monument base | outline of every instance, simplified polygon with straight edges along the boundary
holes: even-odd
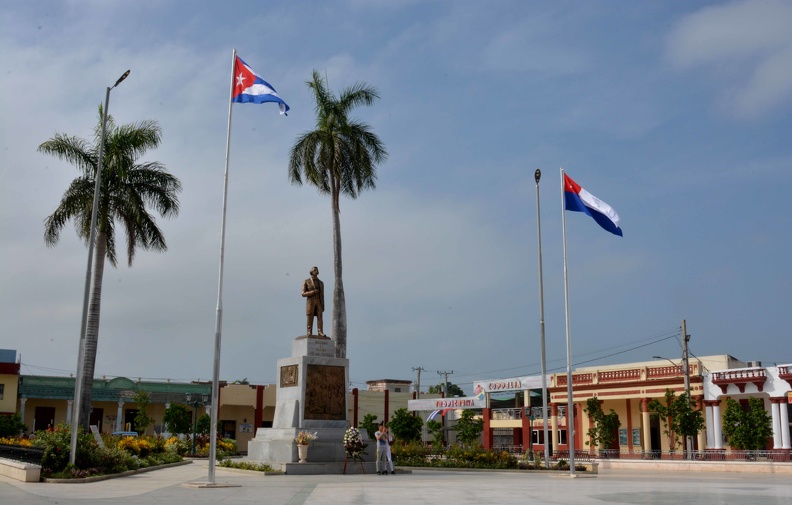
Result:
[[[345,458],[345,453],[343,445],[344,428],[312,428],[307,430],[299,428],[262,428],[256,431],[256,437],[248,443],[248,452],[247,459],[264,462],[271,465],[276,464],[295,463],[299,461],[295,439],[299,431],[306,431],[317,434],[317,439],[311,442],[309,446],[307,459],[309,463],[343,462]]]
[[[334,341],[326,337],[310,336],[296,337],[292,345],[292,357],[277,360],[277,367],[280,380],[276,391],[276,404],[272,428],[259,428],[254,439],[248,443],[248,459],[265,463],[288,472],[286,466],[293,463],[302,466],[309,464],[341,463],[342,467],[346,456],[343,445],[343,437],[348,427],[346,402],[347,392],[349,361],[343,358],[336,358]],[[317,439],[309,443],[308,462],[300,464],[295,439],[300,431],[316,433]],[[310,473],[319,473],[323,467],[327,473],[342,473],[336,470],[337,465],[311,466]]]

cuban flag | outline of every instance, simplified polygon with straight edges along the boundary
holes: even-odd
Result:
[[[240,57],[236,56],[234,67],[234,86],[232,94],[232,102],[243,103],[254,103],[259,104],[267,102],[276,102],[279,106],[280,114],[286,115],[286,113],[290,108],[278,95],[274,88],[253,71]]]
[[[568,175],[564,174],[564,186],[565,210],[572,211],[582,212],[590,216],[604,229],[618,236],[624,236],[619,226],[620,219],[617,213],[610,205],[591,194],[571,179]]]

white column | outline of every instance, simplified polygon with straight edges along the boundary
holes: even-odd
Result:
[[[773,449],[780,449],[782,444],[781,433],[781,422],[779,408],[779,404],[774,401],[771,404],[771,412],[773,432]]]
[[[789,417],[788,411],[788,407],[786,403],[779,404],[780,412],[781,427],[782,441],[782,449],[788,449],[792,448],[790,444]]]
[[[116,426],[115,431],[122,431],[123,415],[123,407],[125,402],[119,400],[118,405],[116,420]]]
[[[723,449],[722,440],[722,423],[720,409],[720,405],[715,405],[712,407],[713,415],[713,438],[714,443],[713,448],[718,449]]]
[[[714,440],[714,430],[713,407],[708,405],[705,408],[706,435],[707,439],[706,443],[706,447],[709,448],[715,447]]]
[[[66,420],[66,424],[71,424],[72,416],[73,404],[73,400],[67,400],[67,409]]]
[[[25,417],[25,406],[27,399],[28,398],[23,397],[21,398],[20,399],[20,417],[23,423],[24,423]]]

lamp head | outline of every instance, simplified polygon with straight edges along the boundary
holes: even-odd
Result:
[[[536,169],[535,174],[534,173],[536,184],[540,183],[539,182],[541,177],[541,171],[540,169]]]
[[[132,70],[127,70],[116,82],[113,87],[114,88],[116,87],[123,81],[127,78],[131,71]]]

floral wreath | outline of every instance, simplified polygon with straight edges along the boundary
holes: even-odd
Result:
[[[364,442],[360,432],[356,427],[349,427],[344,435],[343,442],[346,455],[354,460],[362,460],[362,456],[366,454],[365,450],[368,445]]]

